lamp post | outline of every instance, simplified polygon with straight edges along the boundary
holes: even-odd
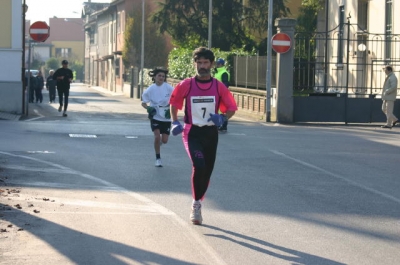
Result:
[[[267,52],[267,62],[266,83],[266,122],[270,122],[271,108],[271,92],[272,62],[272,32],[273,10],[273,0],[269,0],[268,8],[268,21]]]
[[[28,5],[26,5],[26,0],[23,0],[22,9],[22,24],[23,22],[22,29],[22,71],[21,75],[22,79],[22,113],[26,115],[28,114],[27,109],[28,101],[26,96],[27,92],[26,87],[26,76],[25,69],[26,71],[25,64],[25,45],[26,39],[25,41],[26,35],[25,37],[26,25],[25,27],[26,21],[26,13],[28,9]]]
[[[208,33],[208,48],[211,49],[212,43],[212,0],[209,0],[209,16],[208,20],[209,18]]]
[[[145,2],[146,1],[142,0],[142,34],[141,39],[142,37],[141,44],[141,75],[140,92],[140,96],[139,94],[140,98],[143,92],[143,88],[144,82],[143,83],[144,73],[144,26],[145,18],[144,20],[145,14]]]

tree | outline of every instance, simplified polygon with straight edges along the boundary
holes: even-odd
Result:
[[[303,0],[300,8],[299,9],[300,13],[297,19],[297,22],[296,31],[301,32],[313,33],[315,32],[317,27],[317,23],[318,13],[322,8],[321,0]]]
[[[256,48],[260,41],[256,42],[256,36],[264,36],[267,27],[268,15],[268,3],[264,0],[248,0],[245,5],[239,0],[214,0],[212,10],[212,46],[221,50],[226,51],[243,48],[250,50]],[[159,29],[161,33],[167,32],[171,35],[175,44],[182,47],[192,47],[202,45],[206,46],[208,39],[208,19],[209,1],[201,0],[165,0],[165,3],[159,3],[160,9],[152,15],[151,20],[160,25]],[[274,5],[274,17],[279,17],[286,14],[290,11],[284,5],[284,0],[275,0]],[[267,37],[260,37],[262,39]]]
[[[142,9],[137,6],[128,17],[126,23],[126,30],[124,38],[123,60],[126,67],[135,66],[139,66],[140,64],[142,36]],[[159,26],[149,20],[145,20],[145,40],[144,59],[145,57],[144,66],[146,68],[152,68],[156,66],[166,66],[168,59],[168,51],[165,37],[158,31]],[[145,17],[149,17],[149,9],[146,5],[146,12]]]
[[[51,69],[55,70],[59,68],[61,64],[59,59],[53,57],[49,58],[46,62],[46,69]]]

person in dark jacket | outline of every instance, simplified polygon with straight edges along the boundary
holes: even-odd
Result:
[[[39,71],[37,76],[36,77],[36,85],[35,89],[36,103],[38,103],[38,100],[41,104],[43,100],[43,98],[42,91],[44,87],[44,79],[42,74],[41,71]]]
[[[29,103],[33,103],[34,102],[34,98],[35,90],[37,83],[37,79],[34,77],[32,72],[29,72],[29,85],[28,89],[29,97]],[[28,76],[26,79],[26,84],[28,87]]]
[[[57,80],[57,89],[59,98],[59,102],[60,106],[59,105],[58,111],[61,112],[64,105],[64,109],[63,116],[66,117],[67,115],[68,99],[69,95],[70,85],[73,79],[73,73],[68,67],[68,61],[63,59],[62,63],[62,67],[56,70],[53,76],[53,79]]]
[[[55,100],[56,82],[56,81],[54,78],[53,80],[54,70],[50,70],[49,73],[49,75],[46,80],[46,88],[49,92],[49,103],[53,103]]]

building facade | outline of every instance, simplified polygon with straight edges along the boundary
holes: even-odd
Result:
[[[0,14],[2,25],[0,28],[0,59],[2,63],[0,65],[0,111],[18,114],[21,114],[23,110],[23,78],[24,74],[23,65],[23,8],[21,0],[2,0],[2,7],[0,10]]]
[[[85,83],[95,86],[100,86],[114,92],[119,93],[130,94],[130,86],[125,83],[127,73],[131,69],[126,69],[122,58],[124,47],[127,19],[133,11],[142,11],[142,0],[115,0],[108,4],[90,2],[86,2],[83,9],[83,16],[85,19],[85,30],[86,34],[85,39]],[[150,13],[157,8],[158,1],[146,1],[146,14]],[[166,36],[167,43],[165,49],[169,51],[172,49],[171,40]],[[140,55],[140,50],[135,53]]]
[[[318,92],[335,92],[365,95],[379,94],[385,78],[382,67],[386,65],[393,65],[395,74],[399,77],[400,69],[400,16],[395,16],[400,13],[400,1],[388,0],[327,0],[322,2],[325,8],[319,14],[317,33],[313,36],[316,46],[315,85],[314,89]]]

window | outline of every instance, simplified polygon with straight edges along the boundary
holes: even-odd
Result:
[[[125,30],[125,11],[122,11],[121,14],[121,23],[120,21],[121,25],[121,31],[124,32]]]
[[[117,33],[120,33],[121,31],[121,12],[118,12],[117,17]]]
[[[366,31],[368,26],[368,2],[367,2],[364,0],[359,0],[358,5],[358,19],[357,24],[358,22],[359,29],[364,30]]]
[[[342,66],[343,64],[343,55],[344,49],[343,45],[344,41],[343,42],[344,34],[344,28],[345,24],[344,22],[345,14],[345,10],[344,5],[340,6],[339,7],[339,33],[338,40],[337,55],[338,59],[337,64],[338,66]]]
[[[120,58],[116,58],[115,63],[115,73],[116,77],[119,77],[120,75]]]
[[[115,24],[111,23],[110,22],[109,28],[110,26],[110,43],[113,43],[114,41],[114,29],[113,25]]]
[[[385,13],[385,33],[386,37],[385,48],[385,58],[386,60],[390,60],[392,56],[392,34],[393,34],[392,30],[393,26],[393,0],[386,0]]]
[[[70,48],[57,48],[55,49],[56,57],[62,57],[67,58],[71,56],[72,54],[72,49]]]

